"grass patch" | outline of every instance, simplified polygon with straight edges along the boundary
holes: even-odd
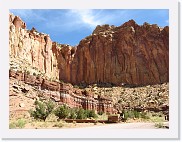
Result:
[[[57,122],[52,126],[55,127],[61,128],[65,125],[61,122]]]
[[[157,122],[159,123],[155,123],[155,127],[158,128],[164,128],[164,124],[161,122]]]
[[[9,127],[10,129],[23,128],[25,127],[26,121],[25,119],[19,119],[16,121],[14,121],[9,124]]]
[[[104,112],[102,115],[97,115],[99,116],[95,119],[98,120],[108,120],[108,114],[107,116]]]

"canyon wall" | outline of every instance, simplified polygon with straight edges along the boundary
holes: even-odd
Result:
[[[46,34],[37,32],[35,28],[31,30],[26,30],[26,24],[18,17],[10,14],[9,21],[9,52],[11,60],[23,60],[29,63],[29,65],[35,68],[49,77],[74,84],[109,83],[119,85],[123,84],[134,85],[143,85],[163,83],[169,81],[169,27],[160,28],[156,24],[152,25],[145,23],[141,26],[135,23],[135,21],[131,20],[118,27],[106,25],[96,27],[92,34],[80,41],[77,47],[72,47],[68,45],[60,44],[51,41],[50,36]]]
[[[169,72],[169,28],[167,27],[161,29],[156,25],[150,25],[145,23],[141,26],[137,25],[132,19],[124,24],[118,27],[111,26],[107,25],[101,26],[97,26],[91,35],[81,41],[77,48],[77,53],[76,51],[75,57],[71,66],[72,70],[71,77],[71,82],[76,83],[82,82],[88,83],[103,82],[107,82],[115,84],[122,84],[120,83],[138,85],[154,84],[164,82],[168,82]]]

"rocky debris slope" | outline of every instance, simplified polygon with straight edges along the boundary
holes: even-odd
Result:
[[[134,85],[143,85],[163,83],[169,81],[169,27],[160,28],[156,24],[152,25],[145,23],[141,26],[135,23],[135,21],[131,20],[118,27],[106,25],[101,26],[97,26],[91,35],[80,41],[79,45],[76,47],[56,43],[51,41],[49,35],[37,32],[35,28],[31,30],[26,30],[26,24],[17,16],[10,14],[9,21],[9,52],[12,63],[13,62],[25,61],[38,72],[46,76],[74,84],[111,83],[117,85],[125,84]],[[23,70],[27,70],[33,74],[35,70],[27,69],[24,65],[20,64],[18,66]]]
[[[151,85],[140,87],[131,88],[127,87],[100,87],[94,86],[90,87],[93,93],[98,95],[105,96],[112,98],[114,105],[115,108],[120,110],[127,109],[134,109],[140,111],[146,111],[144,110],[153,111],[157,111],[155,112],[162,111],[168,111],[169,109],[169,84],[167,83],[162,83],[164,84]]]
[[[54,81],[44,79],[39,76],[35,76],[27,74],[20,72],[10,71],[9,92],[9,98],[10,118],[19,118],[23,117],[30,118],[28,111],[34,108],[34,104],[35,100],[42,100],[47,99],[45,100],[51,99],[55,101],[58,105],[65,103],[71,107],[81,107],[85,109],[91,109],[100,112],[111,113],[115,113],[119,110],[127,109],[128,110],[132,109],[140,111],[154,111],[156,112],[160,111],[164,113],[165,111],[169,112],[169,88],[168,83],[157,85],[149,85],[145,87],[127,88],[129,87],[114,87],[110,86],[106,88],[102,87],[98,87],[96,84],[82,89],[78,88],[78,86],[73,86],[70,84],[61,83]],[[65,97],[61,97],[63,92],[64,96]]]

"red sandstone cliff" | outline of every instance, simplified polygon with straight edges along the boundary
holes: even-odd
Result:
[[[124,24],[118,27],[112,27],[108,25],[101,26],[97,26],[93,33],[89,36],[81,41],[77,48],[77,52],[73,61],[74,63],[70,65],[72,69],[71,76],[71,82],[75,83],[79,83],[83,81],[87,83],[104,82],[108,82],[116,84],[120,84],[122,83],[138,85],[153,84],[164,82],[168,82],[169,58],[169,28],[160,29],[157,25],[150,25],[146,23],[141,26],[137,25],[132,19]]]
[[[75,84],[86,83],[86,84],[95,83],[111,83],[119,85],[122,83],[135,85],[158,84],[156,83],[168,82],[169,78],[169,27],[160,28],[156,25],[152,25],[145,23],[139,27],[133,20],[131,20],[118,27],[106,25],[101,26],[97,26],[91,35],[80,41],[79,45],[77,47],[73,47],[52,42],[49,36],[45,34],[39,33],[34,29],[30,30],[30,31],[26,29],[26,24],[17,16],[10,15],[9,23],[10,27],[9,38],[9,46],[10,56],[12,60],[22,59],[29,63],[33,67],[44,73],[49,77],[61,80]]]

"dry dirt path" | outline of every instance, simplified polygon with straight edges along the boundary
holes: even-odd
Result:
[[[77,129],[88,129],[86,130],[91,129],[159,129],[155,127],[155,123],[150,123],[138,122],[136,123],[127,123],[111,124],[107,124],[103,126],[86,127],[78,128],[74,128]],[[164,122],[163,124],[168,127],[169,125],[169,123],[168,122]],[[167,128],[162,128],[165,129]]]

